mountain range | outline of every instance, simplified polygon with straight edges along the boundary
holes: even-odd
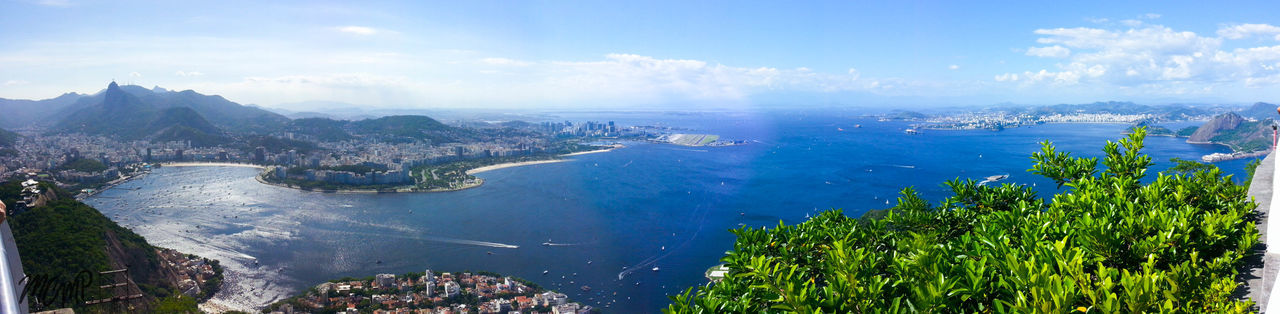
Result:
[[[434,143],[463,142],[474,140],[480,137],[474,130],[449,126],[429,117],[418,115],[398,115],[364,119],[358,121],[338,120],[322,117],[291,119],[283,115],[252,106],[241,105],[216,95],[204,95],[191,90],[171,91],[157,87],[150,89],[132,85],[119,85],[112,81],[102,92],[90,95],[69,93],[56,98],[41,100],[18,100],[0,99],[0,109],[10,113],[0,119],[0,127],[12,129],[31,127],[44,128],[56,133],[79,133],[112,137],[121,140],[188,141],[195,146],[214,146],[238,141],[247,142],[275,142],[279,139],[264,138],[287,132],[314,141],[339,141],[365,137],[394,142],[425,141]]]
[[[365,138],[391,142],[423,141],[433,143],[466,142],[492,138],[499,134],[485,128],[465,128],[449,126],[427,116],[406,112],[382,117],[364,116],[358,121],[334,119],[325,113],[305,112],[289,113],[297,119],[258,107],[242,105],[216,95],[204,95],[191,90],[172,91],[157,87],[150,89],[134,85],[121,86],[112,81],[104,90],[91,95],[70,93],[44,100],[26,100],[0,99],[0,129],[38,128],[57,133],[81,133],[106,136],[122,140],[187,141],[196,146],[212,146],[230,143],[277,142],[286,137],[322,142]],[[1155,113],[1171,118],[1185,118],[1212,114],[1215,110],[1199,106],[1176,105],[1164,106],[1150,106],[1124,102],[1098,102],[1089,104],[1044,106],[1020,108],[1013,111],[1040,114],[1086,112],[1126,114]],[[1261,102],[1237,113],[1242,117],[1263,120],[1275,117],[1274,105]],[[330,107],[357,110],[346,104],[333,103]],[[505,132],[528,129],[508,126]],[[10,143],[11,136],[0,136],[0,140]],[[905,115],[910,112],[901,111],[896,114]]]

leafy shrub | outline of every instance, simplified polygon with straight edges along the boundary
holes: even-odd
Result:
[[[1159,175],[1147,185],[1140,184],[1152,159],[1140,153],[1146,131],[1140,128],[1124,139],[1104,145],[1103,171],[1097,167],[1097,158],[1079,158],[1057,151],[1046,141],[1031,170],[1069,188],[1049,201],[1040,199],[1030,187],[1006,184],[998,187],[982,186],[971,180],[955,180],[945,183],[955,194],[933,207],[908,187],[882,220],[856,220],[832,209],[798,225],[779,225],[772,229],[743,228],[731,231],[738,237],[733,249],[722,260],[731,269],[725,280],[674,296],[665,313],[774,312],[839,313],[890,312],[1104,312],[1248,312],[1254,302],[1234,299],[1236,269],[1259,242],[1252,209],[1245,190],[1215,168],[1184,175]]]

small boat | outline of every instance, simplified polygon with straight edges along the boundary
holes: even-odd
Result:
[[[591,287],[590,287],[586,285],[582,285],[580,289],[585,292],[591,290]]]
[[[544,270],[543,274],[545,275],[549,273],[549,270]]]
[[[491,251],[488,251],[487,253],[488,255],[492,255],[495,254]]]
[[[592,261],[588,260],[587,263],[588,265],[592,264]]]
[[[652,271],[656,272],[659,271],[659,267],[654,266],[656,267],[652,268]]]
[[[665,250],[665,246],[663,246],[659,249],[664,250]]]
[[[382,264],[382,261],[381,260],[377,260],[376,263],[377,264]]]

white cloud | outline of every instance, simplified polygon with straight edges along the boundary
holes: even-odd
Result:
[[[29,82],[24,80],[9,80],[4,83],[5,86],[16,86],[25,85],[29,84]]]
[[[38,0],[33,2],[42,6],[58,7],[70,7],[74,5],[71,1],[67,0]]]
[[[490,57],[488,58],[484,58],[480,60],[481,63],[490,65],[507,66],[527,66],[531,64],[530,62],[516,60],[507,58]]]
[[[1142,21],[1134,19],[1125,19],[1127,20],[1122,20],[1121,19],[1120,24],[1131,27],[1139,27],[1143,25],[1144,24]]]
[[[138,72],[132,72],[128,75],[131,77],[140,77],[143,75]]]
[[[995,76],[994,79],[998,82],[1010,82],[1017,81],[1019,80],[1019,76],[1018,74],[1010,73],[1006,73],[1004,74],[1000,74]]]
[[[1224,38],[1231,39],[1240,39],[1255,36],[1274,36],[1275,40],[1280,40],[1280,27],[1267,24],[1239,24],[1221,28],[1217,32],[1218,35]]]
[[[1140,18],[1151,20],[1155,19],[1159,19],[1163,15],[1156,13],[1148,13],[1141,15]]]
[[[749,102],[752,96],[772,92],[832,92],[855,91],[889,95],[911,94],[924,89],[919,83],[891,78],[864,80],[855,68],[833,74],[805,68],[783,69],[768,67],[739,67],[687,59],[664,59],[632,54],[609,54],[595,60],[571,61],[530,61],[496,57],[464,59],[460,62],[442,62],[431,67],[443,72],[438,75],[424,74],[432,71],[406,71],[404,75],[369,73],[306,74],[244,77],[232,82],[201,82],[173,87],[224,94],[234,100],[247,103],[276,104],[318,99],[389,106],[433,106],[456,107],[481,106],[520,106],[535,104],[568,106],[583,105],[593,106],[658,105],[701,103],[724,105]],[[504,68],[475,68],[476,64],[508,67]]]
[[[953,64],[946,67],[950,70],[958,70],[960,66]]]
[[[175,75],[183,77],[193,77],[202,76],[205,74],[204,73],[196,71],[176,71]]]
[[[1052,46],[1044,47],[1034,47],[1028,48],[1026,55],[1033,56],[1041,57],[1058,58],[1062,58],[1066,57],[1070,55],[1070,49],[1057,45]]]
[[[335,27],[334,29],[340,32],[349,34],[362,35],[374,35],[379,33],[379,30],[371,27],[359,26],[342,26],[340,27]]]
[[[995,76],[995,81],[1025,86],[1043,84],[1058,86],[1078,86],[1104,90],[1141,90],[1152,93],[1204,93],[1223,85],[1248,86],[1264,86],[1271,78],[1280,77],[1280,46],[1268,46],[1232,49],[1223,49],[1224,38],[1232,39],[1258,35],[1270,36],[1280,32],[1280,28],[1259,24],[1234,25],[1220,29],[1216,37],[1204,36],[1188,31],[1178,31],[1164,26],[1139,23],[1135,26],[1121,29],[1089,28],[1085,27],[1071,28],[1039,29],[1033,32],[1042,36],[1035,41],[1046,46],[1029,48],[1025,54],[1030,56],[1060,58],[1064,60],[1053,68],[1000,74]]]

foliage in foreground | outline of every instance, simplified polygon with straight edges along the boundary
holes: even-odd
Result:
[[[1139,183],[1152,161],[1140,153],[1146,130],[1139,129],[1125,139],[1105,144],[1104,170],[1098,170],[1098,158],[1079,158],[1055,151],[1048,141],[1032,158],[1036,162],[1030,171],[1053,179],[1069,189],[1046,202],[1027,186],[980,186],[971,180],[954,180],[946,183],[955,194],[933,207],[908,187],[884,219],[856,220],[834,209],[794,226],[780,224],[772,230],[744,228],[731,231],[739,237],[733,250],[722,259],[731,271],[725,280],[674,296],[665,313],[724,312],[1018,312],[1104,312],[1248,312],[1253,302],[1234,299],[1236,269],[1259,241],[1253,219],[1253,207],[1245,190],[1215,168],[1186,175],[1160,175],[1147,185]]]

